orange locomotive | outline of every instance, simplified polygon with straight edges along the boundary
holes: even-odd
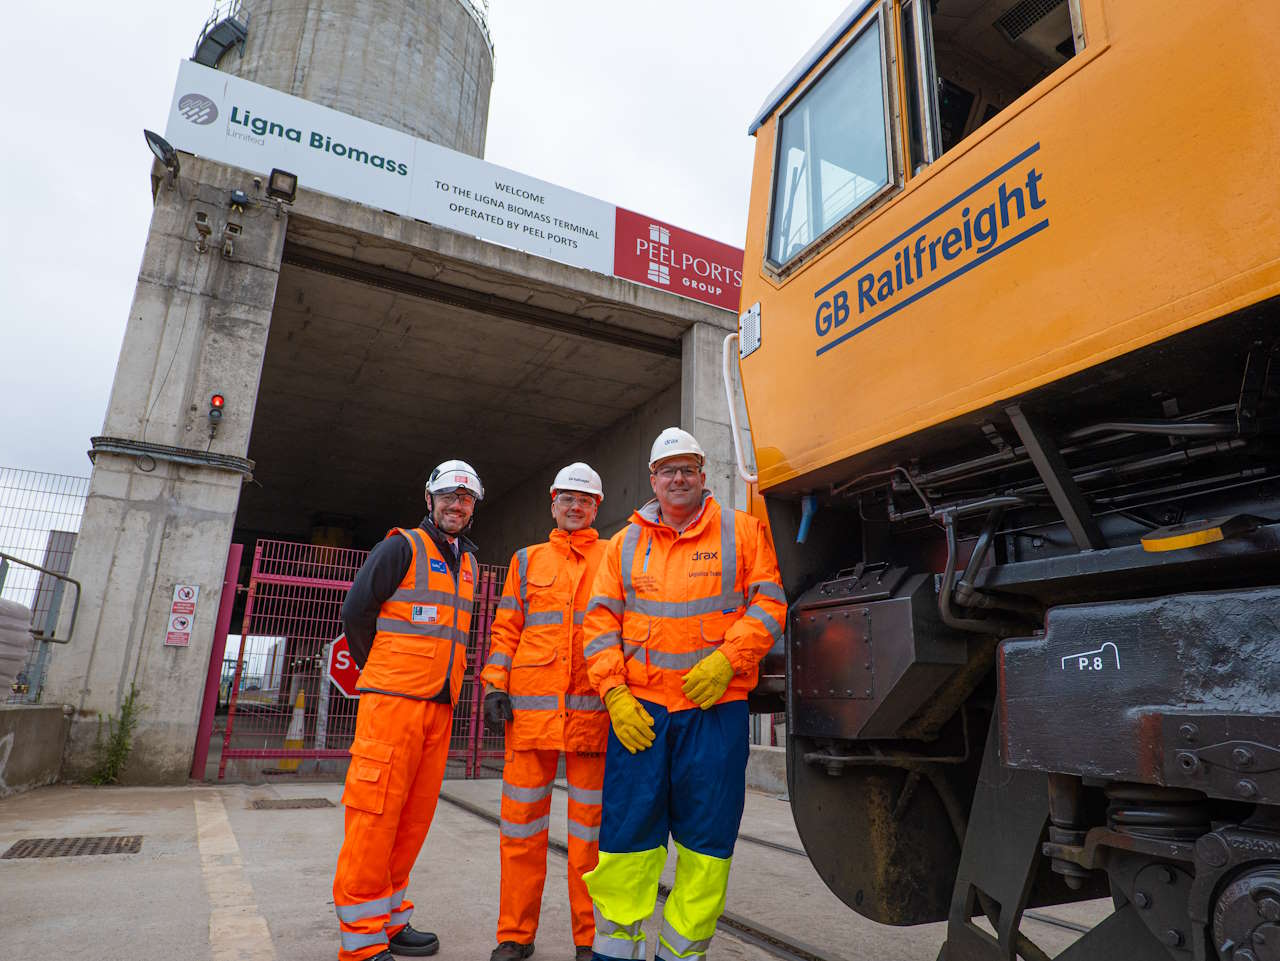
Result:
[[[1274,4],[1165,3],[1154,0],[857,0],[768,98],[750,129],[756,140],[738,350],[758,473],[756,502],[769,519],[790,604],[786,649],[764,673],[785,677],[790,797],[800,835],[819,874],[856,911],[887,924],[948,920],[949,961],[1043,956],[1019,926],[1025,907],[1110,894],[1116,910],[1061,958],[1255,961],[1271,950],[1280,909],[1280,695],[1273,681],[1280,669],[1280,199],[1274,168],[1280,149],[1280,24]]]

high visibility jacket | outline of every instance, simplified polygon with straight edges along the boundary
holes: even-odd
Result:
[[[477,567],[474,556],[468,552],[460,560],[457,582],[433,540],[422,529],[393,529],[387,536],[405,536],[412,548],[412,560],[397,590],[380,607],[372,649],[357,682],[357,690],[427,699],[435,697],[448,682],[451,702],[457,703],[466,667],[466,650],[472,610]]]
[[[556,529],[547,542],[523,548],[513,555],[491,631],[490,653],[481,677],[488,686],[510,693],[515,720],[508,727],[506,744],[509,749],[553,749],[574,752],[599,752],[605,749],[609,721],[602,700],[590,683],[583,654],[583,621],[595,576],[606,549],[594,528],[569,533]]]
[[[682,692],[683,675],[714,650],[722,651],[736,672],[720,702],[743,700],[757,682],[759,660],[782,635],[787,607],[771,539],[759,519],[740,511],[723,511],[708,491],[700,514],[681,534],[660,520],[656,499],[632,514],[631,523],[612,538],[596,578],[585,622],[585,652],[590,680],[601,695],[625,682],[635,696],[677,711],[696,706]]]

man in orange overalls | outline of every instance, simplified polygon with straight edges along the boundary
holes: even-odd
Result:
[[[435,810],[447,758],[453,708],[462,686],[476,575],[475,545],[463,535],[484,492],[476,472],[466,462],[450,459],[433,470],[426,486],[427,515],[417,529],[393,529],[369,556],[358,573],[341,611],[353,660],[362,669],[357,686],[361,694],[344,793],[345,833],[332,890],[341,933],[340,961],[391,961],[392,955],[427,956],[440,950],[437,936],[409,926],[413,904],[406,896],[409,875],[424,841]]]
[[[506,747],[501,806],[500,844],[501,860],[500,907],[496,947],[489,961],[520,961],[533,954],[545,879],[551,797],[560,754],[564,751],[568,791],[569,890],[576,961],[591,958],[594,927],[592,903],[581,876],[596,867],[608,716],[589,680],[583,650],[582,626],[596,572],[605,548],[593,526],[603,493],[599,475],[583,462],[562,469],[551,486],[551,513],[557,525],[546,542],[521,549],[513,556],[492,630],[490,653],[484,670],[486,726],[499,729],[506,721]]]

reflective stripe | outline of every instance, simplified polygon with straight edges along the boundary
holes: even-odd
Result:
[[[404,593],[409,595],[405,600],[414,601],[418,599],[416,595],[429,593],[430,559],[431,555],[420,532],[416,529],[410,529],[407,533],[413,545],[415,572],[415,587],[408,591],[402,592],[397,589],[396,594]],[[419,571],[418,566],[421,562],[425,562],[428,568],[424,571]],[[451,607],[453,599],[450,597],[442,602]]]
[[[392,601],[397,601],[421,603],[432,603],[449,607],[454,607],[455,593],[416,587],[412,589],[397,589],[390,599]]]
[[[370,934],[340,931],[342,949],[346,951],[354,951],[374,945],[385,945],[389,944],[387,934],[385,930]]]
[[[637,653],[645,649],[643,645],[623,642],[623,651],[624,659],[630,659]]]
[[[642,936],[642,921],[637,921],[629,925],[618,924],[606,918],[593,903],[596,931],[602,934],[622,934],[634,938]]]
[[[564,616],[563,611],[549,611],[531,612],[525,615],[525,627],[552,625],[562,625],[564,622]]]
[[[602,805],[602,789],[591,789],[581,788],[569,783],[568,788],[568,796],[569,800],[586,805]]]
[[[632,570],[641,530],[639,525],[633,523],[628,526],[622,543],[620,559],[620,567],[624,590],[624,601],[627,606],[633,605],[635,598],[635,592],[632,575]]]
[[[566,709],[573,710],[595,712],[601,712],[606,710],[603,700],[599,697],[594,695],[578,695],[570,694],[565,697]]]
[[[510,698],[513,708],[518,711],[523,710],[535,711],[548,710],[555,710],[559,708],[559,697],[555,695],[523,696],[514,695]]]
[[[514,801],[525,803],[533,803],[548,798],[553,793],[553,784],[549,783],[539,787],[520,787],[510,784],[504,780],[502,788],[502,795]]]
[[[458,628],[451,625],[433,624],[415,624],[411,622],[392,618],[385,618],[379,617],[376,622],[376,631],[381,632],[406,635],[430,637],[449,640],[456,644],[466,645],[467,635]]]
[[[510,596],[502,596],[496,609],[501,610],[520,610],[521,606],[519,601],[516,597]]]
[[[604,607],[617,616],[621,617],[624,610],[623,600],[603,595],[592,596],[587,605],[587,610],[599,606]]]
[[[507,654],[500,651],[493,651],[486,662],[486,666],[498,666],[509,670],[512,665],[512,658]]]
[[[592,948],[593,952],[607,958],[623,961],[643,961],[646,957],[646,943],[643,939],[635,940],[618,938],[598,933],[593,940]]]
[[[585,621],[585,611],[575,611],[573,617],[573,623],[576,625],[582,625]]]
[[[654,650],[647,650],[648,661],[651,665],[659,668],[675,670],[689,670],[720,647],[716,645],[692,651],[676,653]]]
[[[412,908],[400,910],[407,889],[403,888],[398,891],[393,893],[389,900],[391,911],[389,918],[388,927],[407,924],[413,912]]]
[[[783,604],[788,603],[784,590],[777,584],[771,581],[752,582],[748,587],[748,603],[753,603],[757,595],[762,595]]]
[[[660,939],[664,942],[681,958],[687,958],[693,951],[700,955],[705,953],[711,942],[711,938],[695,940],[686,938],[674,929],[665,918],[660,934]]]
[[[621,646],[621,638],[619,632],[609,632],[600,635],[588,643],[584,649],[584,656],[589,659],[609,648]]]
[[[722,571],[721,578],[721,597],[734,596],[737,577],[735,512],[731,509],[721,508],[720,550]],[[738,603],[731,605],[736,608]],[[726,603],[725,607],[732,606]]]
[[[645,598],[637,598],[629,603],[629,607],[633,612],[659,618],[681,618],[712,614],[728,609],[736,610],[742,606],[742,596],[734,591],[726,594],[690,599],[686,601],[662,601]]]
[[[760,621],[766,628],[775,641],[779,640],[783,634],[783,630],[774,617],[762,608],[756,605],[752,605],[745,613],[745,616],[753,617]]]
[[[600,826],[594,826],[586,825],[569,818],[567,824],[567,831],[568,835],[585,841],[594,842],[599,840]]]
[[[368,918],[377,917],[388,913],[392,909],[391,898],[382,898],[371,901],[350,905],[335,905],[335,912],[340,922],[350,923]]]
[[[528,557],[528,548],[521,548],[516,553],[517,560],[520,604],[522,608],[527,607],[527,579]]]
[[[502,818],[500,822],[500,834],[512,838],[528,838],[547,830],[549,825],[549,815],[545,815],[528,823],[515,822]]]

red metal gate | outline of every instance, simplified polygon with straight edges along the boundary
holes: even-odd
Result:
[[[237,768],[236,775],[338,772],[354,734],[357,699],[346,698],[327,678],[328,647],[342,631],[341,604],[368,551],[260,539],[254,552],[238,652],[224,672],[228,706],[218,777],[224,779],[229,761],[249,761],[249,770]],[[476,682],[489,645],[489,631],[505,579],[506,567],[480,565],[467,657],[467,672],[454,716],[447,775],[471,777],[499,774],[503,752],[502,736],[487,736],[482,725],[482,686]],[[274,762],[254,767],[254,760]]]

